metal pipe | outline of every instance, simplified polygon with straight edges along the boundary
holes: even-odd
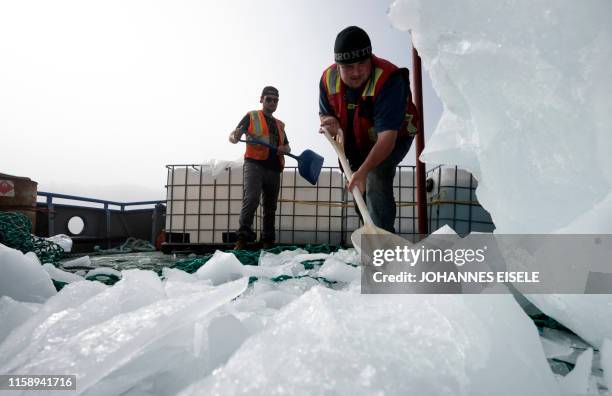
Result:
[[[49,237],[55,235],[55,228],[54,224],[55,216],[54,211],[53,196],[47,194],[46,199],[47,210],[48,230],[48,235]]]
[[[37,196],[49,197],[61,199],[74,200],[88,202],[106,204],[122,207],[128,206],[143,205],[149,205],[161,203],[165,203],[165,201],[161,200],[144,201],[128,202],[119,202],[99,199],[70,195],[39,191],[37,191]]]
[[[109,209],[109,204],[105,203],[104,205],[105,215],[106,233],[107,245],[107,249],[111,249],[111,240],[110,242],[111,231],[110,226],[111,228],[111,213]]]
[[[416,172],[417,176],[416,181],[417,191],[418,225],[419,239],[425,238],[428,232],[427,225],[426,181],[425,174],[425,165],[418,159],[424,148],[424,116],[422,86],[421,60],[416,49],[413,45],[412,53],[413,69],[413,80],[412,84],[413,90],[413,99],[419,114],[419,121],[417,127],[417,133],[415,138],[416,142]]]

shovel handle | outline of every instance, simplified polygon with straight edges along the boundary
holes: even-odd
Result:
[[[265,146],[269,148],[270,149],[274,150],[274,152],[278,152],[278,148],[270,144],[251,137],[250,140],[243,139],[239,139],[240,142],[244,142],[248,144],[257,144]],[[297,160],[301,159],[299,157],[290,153],[279,153],[283,155],[289,156]]]
[[[336,152],[346,177],[349,181],[352,179],[353,173],[348,163],[343,147],[337,142],[333,138],[326,127],[322,127],[325,136]],[[351,192],[359,209],[365,224],[375,225],[370,215],[363,197],[362,193],[356,185]],[[344,132],[339,128],[338,132],[342,134]]]

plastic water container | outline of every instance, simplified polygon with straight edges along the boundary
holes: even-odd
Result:
[[[276,230],[277,242],[287,244],[350,244],[351,233],[361,225],[352,196],[345,188],[346,183],[343,174],[336,168],[326,168],[322,170],[317,185],[313,186],[303,179],[295,168],[286,168],[281,175],[281,186],[276,214]],[[190,243],[217,244],[225,242],[224,234],[235,232],[239,227],[239,220],[243,194],[243,179],[242,168],[229,168],[217,173],[215,178],[205,169],[195,166],[170,166],[168,173],[166,231],[181,236]],[[447,167],[438,167],[428,172],[428,178],[431,189],[428,193],[430,230],[434,230],[447,223],[462,235],[472,231],[490,232],[493,227],[489,214],[477,204],[475,195],[476,181],[468,171]],[[404,237],[415,241],[418,231],[416,200],[416,181],[414,167],[398,167],[394,180],[394,194],[397,208],[396,213],[395,231]],[[262,219],[261,204],[255,215],[254,230],[260,231]]]

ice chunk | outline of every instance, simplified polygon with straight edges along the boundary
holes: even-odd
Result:
[[[61,263],[62,268],[68,268],[93,267],[89,256],[83,256],[78,258]]]
[[[590,345],[576,335],[564,330],[557,329],[544,327],[540,329],[541,335],[543,337],[553,341],[567,346],[574,349],[580,349],[585,350],[592,346]]]
[[[332,257],[343,262],[347,264],[355,265],[356,266],[361,264],[360,259],[359,253],[356,249],[353,248],[345,250],[341,249],[336,252],[332,253],[331,256]]]
[[[272,253],[268,252],[262,252],[259,259],[259,266],[266,267],[270,267],[281,266],[285,264],[295,261],[295,257],[308,255],[308,251],[301,249],[296,249],[294,250],[285,250],[277,254]]]
[[[51,237],[45,239],[52,242],[53,242],[59,245],[64,251],[65,252],[70,252],[72,248],[73,243],[72,239],[68,236],[64,234],[58,234]]]
[[[116,395],[135,396],[174,395],[187,384],[207,373],[206,355],[197,357],[193,353],[193,347],[192,343],[194,336],[193,328],[201,325],[197,324],[193,326],[186,326],[182,329],[173,332],[147,346],[141,355],[120,366],[88,389],[83,395],[90,396],[99,396]],[[205,338],[205,332],[201,334]]]
[[[77,306],[81,304],[85,301],[106,289],[106,286],[97,282],[92,282],[85,281],[81,282],[76,282],[65,286],[59,293],[52,297],[32,316],[14,330],[4,341],[0,346],[0,354],[3,358],[3,363],[25,350],[28,346],[37,341],[38,333],[35,334],[36,329],[42,327],[45,322],[50,319],[63,317],[62,312]],[[44,347],[44,343],[41,343],[41,347]]]
[[[286,250],[276,254],[267,252],[263,252],[260,256],[258,267],[246,267],[245,269],[249,276],[263,277],[270,278],[275,278],[281,276],[290,276],[290,277],[307,275],[308,274],[313,275],[314,274],[310,269],[306,271],[304,262],[311,261],[319,261],[324,260],[330,256],[328,253],[309,253],[302,249],[297,249],[293,250]]]
[[[258,294],[257,297],[265,301],[267,307],[274,309],[279,309],[286,305],[295,299],[296,297],[295,295],[279,290],[271,290],[266,292]]]
[[[563,234],[607,234],[611,232],[610,227],[610,219],[612,219],[612,193],[610,193],[601,201],[592,208],[577,218],[570,224],[555,232]]]
[[[590,344],[598,348],[601,346],[605,338],[612,338],[612,322],[609,317],[612,317],[612,295],[557,295],[531,294],[526,296],[541,310],[549,316],[555,319],[573,331]]]
[[[265,309],[260,309],[266,307],[275,310],[277,310],[294,300],[302,292],[292,293],[287,291],[281,290],[280,285],[285,282],[274,282],[265,278],[261,278],[245,293],[244,297],[249,299],[252,305],[254,301],[258,301],[251,307],[255,309],[252,312],[260,314],[266,311]],[[244,300],[241,305],[246,306]],[[258,307],[256,303],[263,304]]]
[[[456,236],[457,234],[453,229],[453,228],[448,225],[444,225],[431,233],[431,234],[436,235],[451,235]]]
[[[33,315],[40,308],[40,304],[19,302],[7,296],[2,296],[0,299],[0,318],[2,318],[0,325],[0,344],[9,335],[12,330],[20,325]]]
[[[573,370],[563,378],[561,379],[560,383],[563,396],[567,396],[586,395],[589,390],[589,381],[593,356],[593,349],[589,349],[580,355]]]
[[[57,293],[50,276],[43,268],[35,253],[31,252],[24,254],[19,251],[0,244],[0,296],[8,296],[18,301],[38,303],[41,303]]]
[[[42,315],[25,328],[19,328],[16,332],[21,333],[21,338],[29,341],[19,349],[14,349],[7,345],[8,350],[13,352],[14,356],[3,366],[4,370],[18,367],[52,346],[62,342],[81,331],[102,323],[120,314],[136,310],[158,301],[165,296],[158,276],[153,271],[131,270],[125,270],[123,279],[113,287],[100,289],[89,285],[100,283],[86,281],[73,283],[65,287],[60,294],[69,286],[75,286],[67,290],[68,295],[76,298],[68,303],[64,300],[64,306],[60,305],[60,301],[54,301],[51,307],[44,306],[41,310]]]
[[[132,311],[116,315],[105,321],[87,324],[84,328],[75,325],[63,329],[63,333],[58,332],[48,339],[38,340],[38,347],[18,361],[15,357],[0,368],[1,373],[9,373],[30,374],[44,372],[50,372],[58,374],[76,374],[79,381],[78,393],[84,393],[103,378],[147,352],[147,347],[159,341],[170,334],[200,320],[213,310],[241,294],[248,286],[248,279],[244,278],[217,287],[209,292],[197,293],[170,299],[164,299]],[[121,286],[118,284],[108,290]],[[78,324],[85,322],[81,319]],[[124,376],[123,380],[130,380]]]
[[[209,367],[211,372],[215,368],[225,363],[228,359],[240,346],[249,335],[249,333],[243,324],[237,318],[232,315],[224,315],[212,319],[208,327],[208,346],[210,358],[210,363]]]
[[[164,284],[165,292],[168,297],[176,297],[187,294],[201,292],[213,289],[212,281],[209,279],[202,280],[198,279],[196,275],[185,272],[181,270],[170,268],[165,268],[161,271],[165,279]]]
[[[412,295],[360,295],[315,287],[282,310],[263,331],[250,337],[226,363],[207,378],[187,388],[181,395],[213,394],[322,394],[329,392],[340,394],[504,395],[558,395],[557,384],[544,358],[536,329],[511,296],[486,296]]]
[[[204,174],[214,178],[217,178],[220,174],[224,172],[229,168],[236,170],[241,170],[244,161],[242,157],[232,161],[215,159],[207,160],[202,163],[202,170]],[[196,172],[199,173],[199,169],[195,168]]]
[[[300,263],[307,261],[325,260],[329,255],[330,254],[324,253],[309,253],[305,254],[296,254],[291,261],[295,262]]]
[[[608,389],[612,389],[612,341],[609,339],[605,339],[601,351],[601,366],[603,370],[603,373],[606,385]]]
[[[330,281],[335,281],[348,283],[360,279],[361,273],[361,269],[358,267],[354,267],[345,263],[334,256],[332,256],[325,260],[323,265],[318,272],[318,276],[322,277]]]
[[[276,283],[275,287],[277,289],[296,296],[300,296],[313,287],[321,284],[320,281],[311,277],[303,277],[301,278],[297,278],[285,280],[286,281]]]
[[[194,275],[178,269],[167,267],[162,268],[162,277],[167,280],[179,281],[184,282],[195,282],[199,279]]]
[[[561,343],[556,342],[550,339],[542,337],[541,339],[542,343],[543,350],[546,357],[548,359],[559,357],[567,356],[573,353],[573,349],[570,347]]]
[[[131,269],[120,272],[122,279],[117,283],[118,289],[110,289],[113,291],[121,290],[118,303],[119,302],[118,306],[121,307],[121,312],[127,312],[135,310],[158,301],[165,297],[165,291],[161,281],[155,272],[146,270]]]
[[[61,282],[68,283],[86,280],[81,276],[59,269],[52,264],[48,263],[43,265],[43,267],[47,272],[52,279]]]
[[[208,279],[212,281],[213,285],[218,285],[222,283],[237,279],[243,276],[243,266],[237,258],[233,254],[224,252],[217,250],[214,254],[195,274],[199,279]]]

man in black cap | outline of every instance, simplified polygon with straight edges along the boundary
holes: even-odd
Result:
[[[364,30],[355,26],[350,26],[341,31],[337,36],[334,47],[335,62],[324,71],[320,83],[319,112],[321,123],[337,140],[342,140],[347,158],[354,173],[348,185],[349,192],[356,186],[365,194],[369,212],[376,225],[390,232],[394,232],[396,209],[393,186],[396,167],[409,151],[416,130],[417,112],[411,98],[408,72],[407,68],[399,68],[388,61],[373,55],[370,39]],[[340,127],[344,136],[337,135]]]
[[[275,214],[280,186],[280,175],[284,166],[284,157],[281,153],[290,153],[290,148],[285,132],[285,124],[271,115],[277,110],[279,95],[278,89],[271,86],[266,86],[262,91],[260,99],[262,109],[248,112],[239,123],[235,130],[231,132],[229,139],[231,143],[237,143],[243,134],[247,133],[247,140],[254,139],[265,142],[277,147],[277,152],[265,146],[256,144],[247,144],[243,169],[244,183],[242,207],[239,220],[238,241],[234,249],[241,250],[246,248],[248,242],[256,240],[256,235],[252,228],[254,215],[263,195],[263,226],[260,244],[263,249],[272,248],[275,240]]]

